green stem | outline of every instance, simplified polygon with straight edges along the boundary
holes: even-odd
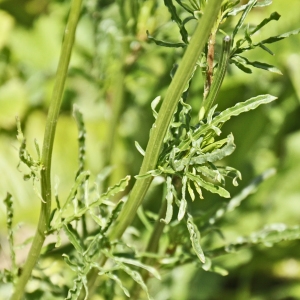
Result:
[[[160,110],[156,121],[151,130],[149,141],[146,149],[145,156],[139,174],[141,175],[156,168],[159,155],[163,144],[163,140],[179,100],[193,71],[195,65],[199,58],[217,17],[221,6],[222,0],[210,0],[207,5],[203,16],[198,24],[194,34],[187,48],[182,60],[168,89]],[[138,208],[142,202],[153,178],[149,177],[144,179],[140,179],[136,181],[127,201],[124,206],[117,219],[112,230],[109,235],[111,241],[120,238],[126,229],[132,222],[136,214]],[[89,276],[89,287],[94,287],[97,274],[97,270],[92,270]]]
[[[51,163],[53,146],[57,122],[62,100],[63,92],[65,83],[72,50],[74,42],[76,29],[81,9],[82,0],[73,0],[71,6],[69,17],[66,27],[57,71],[51,101],[47,118],[43,146],[42,157],[41,162],[43,166],[41,173],[41,193],[43,200],[41,207],[40,215],[37,230],[26,261],[23,268],[22,273],[16,285],[14,293],[12,296],[11,300],[17,300],[21,299],[25,291],[25,287],[31,275],[31,273],[40,255],[40,252],[44,242],[49,223],[49,218],[51,210]]]
[[[159,214],[153,229],[149,240],[145,251],[148,253],[157,253],[159,248],[159,242],[165,226],[165,223],[160,220],[165,217],[167,209],[167,202],[165,199],[165,192],[164,194],[163,201],[160,210]],[[134,300],[139,299],[139,296],[141,288],[140,285],[135,282],[132,289],[131,290],[131,299]],[[151,267],[155,259],[147,257],[149,258],[143,258],[142,262],[147,265],[151,265]],[[145,270],[142,270],[141,273],[143,279],[145,283],[146,283],[149,277],[149,272]]]
[[[199,23],[187,49],[171,83],[168,89],[164,100],[161,107],[156,121],[151,130],[150,137],[146,150],[145,155],[139,174],[140,175],[144,174],[151,170],[155,169],[161,149],[163,144],[163,140],[179,100],[183,92],[207,40],[216,19],[218,15],[222,0],[212,0],[208,2],[204,15]],[[114,227],[110,234],[110,239],[112,240],[120,238],[125,230],[135,217],[136,212],[146,193],[153,178],[149,177],[147,178],[137,180],[131,192],[128,200],[125,204],[117,219]]]

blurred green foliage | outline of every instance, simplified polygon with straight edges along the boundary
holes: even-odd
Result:
[[[126,175],[137,175],[142,158],[134,145],[135,140],[145,149],[153,119],[150,103],[157,95],[163,95],[171,79],[169,74],[174,63],[178,62],[183,50],[159,47],[147,41],[146,29],[160,39],[179,41],[179,33],[162,1],[136,1],[141,7],[138,17],[125,3],[121,15],[114,1],[88,0],[85,4],[79,25],[61,114],[56,135],[53,157],[53,177],[59,178],[59,192],[66,196],[72,185],[77,168],[77,133],[76,124],[72,116],[72,107],[75,102],[83,113],[87,131],[87,168],[97,175],[107,163],[114,167],[110,182],[115,183]],[[247,57],[251,60],[262,60],[274,65],[282,71],[282,76],[261,70],[255,69],[252,75],[246,74],[234,67],[230,68],[218,97],[222,100],[218,107],[223,109],[254,96],[267,93],[279,97],[276,102],[233,119],[224,126],[224,136],[233,131],[237,148],[234,154],[226,159],[226,163],[241,171],[243,179],[239,187],[229,189],[234,196],[256,176],[271,167],[277,168],[277,174],[260,186],[256,193],[250,196],[240,208],[227,215],[222,224],[226,240],[231,240],[259,229],[268,223],[299,224],[300,175],[300,127],[299,123],[300,107],[300,37],[296,35],[270,46],[275,56],[255,49]],[[15,222],[25,222],[32,225],[36,224],[39,211],[39,199],[28,182],[24,182],[22,170],[17,170],[18,159],[15,115],[20,117],[29,149],[34,153],[34,137],[41,146],[43,136],[45,120],[60,50],[61,41],[70,1],[14,1],[0,1],[0,198],[4,200],[7,190],[11,192],[15,200]],[[155,299],[189,300],[210,299],[226,299],[277,300],[300,299],[300,260],[299,241],[279,243],[275,248],[259,247],[245,250],[219,258],[219,263],[229,270],[229,275],[225,277],[204,271],[193,263],[165,273],[162,283],[151,282],[150,289]],[[298,0],[281,1],[275,0],[271,6],[254,9],[245,22],[257,23],[275,10],[282,18],[257,33],[257,40],[292,30],[299,26]],[[203,77],[198,72],[193,80],[188,102],[194,109],[193,115],[196,120],[203,93]],[[161,191],[153,185],[144,203],[144,209],[156,212],[160,204],[154,201]],[[203,193],[205,200],[194,201],[194,210],[205,210],[217,201],[223,201],[220,197]],[[5,206],[0,202],[0,226],[1,240],[5,238]],[[117,115],[116,135],[112,136],[111,120]],[[122,101],[117,106],[115,100],[121,97]],[[29,227],[27,237],[32,234]]]

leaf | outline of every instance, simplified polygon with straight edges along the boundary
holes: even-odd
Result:
[[[116,262],[120,262],[136,266],[137,267],[142,268],[146,270],[156,278],[159,280],[161,280],[161,277],[157,270],[153,267],[145,264],[137,260],[125,258],[126,257],[114,257],[114,259]]]
[[[119,278],[119,277],[110,272],[105,272],[107,273],[103,273],[111,279],[115,281],[117,284],[122,290],[125,295],[129,298],[130,296],[130,294],[128,290],[123,286],[122,282]]]
[[[241,173],[237,169],[227,166],[218,166],[218,170],[222,176],[225,176],[233,178],[233,180],[232,182],[234,186],[238,186],[237,178],[238,179],[242,180],[242,176]]]
[[[242,113],[250,111],[255,109],[260,105],[269,103],[277,99],[277,97],[271,95],[265,94],[267,95],[262,95],[255,97],[249,99],[244,102],[237,103],[236,105],[223,111],[218,115],[214,118],[211,124],[216,126],[220,123],[224,123],[234,116],[237,116]],[[204,125],[194,132],[193,138],[195,139],[199,138],[201,134],[205,132],[209,127],[211,125]]]
[[[227,14],[233,16],[234,16],[238,14],[239,12],[244,11],[247,7],[248,4],[244,5],[243,5],[239,7],[233,9]],[[253,6],[256,7],[262,7],[270,5],[272,2],[272,0],[266,0],[258,2]]]
[[[245,8],[242,15],[233,31],[232,36],[232,40],[234,40],[234,38],[237,33],[243,24],[246,17],[255,4],[256,4],[257,0],[250,0],[245,6]]]
[[[6,222],[8,237],[9,246],[11,262],[12,264],[11,272],[12,278],[12,282],[16,282],[15,281],[18,275],[18,270],[16,261],[16,257],[14,243],[14,235],[12,225],[13,224],[14,210],[12,196],[9,192],[7,194],[4,200],[3,200],[6,207]]]
[[[229,192],[223,188],[217,185],[211,183],[204,180],[199,176],[194,175],[190,173],[187,173],[187,177],[191,180],[195,182],[200,186],[213,193],[219,194],[220,196],[225,198],[229,198],[230,196]]]
[[[78,233],[73,228],[70,224],[66,224],[68,225],[63,225],[64,232],[65,232],[69,240],[74,247],[77,251],[77,252],[82,254],[84,250],[83,247],[81,240]]]
[[[136,140],[135,142],[135,146],[136,148],[143,157],[145,155],[145,151],[144,150]]]
[[[187,176],[183,176],[182,181],[182,199],[180,201],[178,216],[178,221],[182,220],[186,212],[187,204],[186,197],[185,199],[186,194]]]
[[[166,182],[166,187],[167,191],[166,195],[167,207],[165,219],[162,219],[160,220],[167,224],[171,221],[173,214],[173,193],[172,178],[169,176],[168,175]]]
[[[215,257],[229,253],[232,253],[244,248],[252,247],[259,244],[263,244],[266,246],[270,247],[277,243],[282,241],[286,241],[299,240],[300,238],[300,226],[289,227],[284,224],[278,223],[280,224],[271,224],[264,227],[261,231],[255,232],[248,236],[240,237],[237,238],[237,242],[231,243],[219,248],[214,249],[208,252],[211,257]]]
[[[199,156],[191,158],[190,165],[201,165],[207,162],[215,162],[220,160],[227,156],[231,155],[235,149],[236,147],[234,143],[234,139],[232,134],[229,134],[227,138],[227,143],[223,148],[214,150],[212,152],[203,154]]]
[[[86,137],[86,132],[85,125],[83,120],[83,116],[79,109],[75,104],[73,107],[73,115],[76,121],[78,129],[78,158],[79,166],[78,170],[76,174],[76,179],[79,174],[83,172],[85,165],[85,157],[86,147],[85,143]]]
[[[101,228],[105,225],[105,220],[102,218],[96,215],[93,211],[94,210],[90,210],[89,212],[92,218],[95,222],[95,223],[99,225],[100,229]]]
[[[196,168],[197,172],[201,173],[204,176],[211,179],[211,180],[220,182],[221,184],[223,178],[221,178],[221,175],[218,169],[218,168],[213,169],[206,167],[208,166],[202,165],[204,166],[197,166]]]
[[[202,269],[206,271],[208,271],[216,273],[222,276],[227,276],[229,272],[221,267],[217,266],[213,264],[210,258],[206,257],[206,261],[205,264],[202,265]]]
[[[133,176],[137,179],[144,179],[152,176],[153,177],[161,175],[163,173],[165,173],[164,170],[158,169],[154,170],[151,170],[147,172],[144,174]]]
[[[83,286],[83,282],[81,276],[78,275],[73,281],[73,287],[70,289],[69,290],[66,298],[64,299],[67,300],[74,300],[78,299]],[[87,300],[87,293],[86,296],[85,295],[84,300]]]
[[[158,113],[156,110],[157,105],[158,105],[161,100],[161,96],[157,96],[151,103],[151,107],[153,114],[153,115],[156,120]]]
[[[147,32],[147,36],[149,40],[154,42],[156,45],[172,48],[185,48],[186,46],[186,44],[184,43],[174,43],[158,40],[154,38],[154,37],[150,35],[148,31]]]
[[[201,247],[200,242],[200,233],[196,225],[194,224],[192,216],[189,213],[188,215],[187,226],[190,236],[191,243],[194,250],[199,259],[202,263],[205,263],[205,256]]]
[[[267,24],[271,21],[274,20],[278,21],[280,19],[281,15],[280,16],[277,12],[273,12],[270,16],[270,17],[264,19],[263,21],[250,31],[250,35],[252,35]]]
[[[138,272],[131,269],[123,264],[120,264],[119,262],[119,267],[124,271],[136,282],[137,282],[144,291],[146,294],[148,299],[151,300],[153,300],[152,299],[149,294],[147,285],[145,283],[142,277]]]
[[[113,222],[118,216],[118,215],[122,208],[124,203],[124,201],[120,200],[115,207],[111,213],[111,214],[107,222],[105,227],[104,227],[102,232],[105,233],[109,228]]]
[[[262,95],[255,97],[249,99],[244,102],[237,103],[234,107],[229,108],[223,111],[218,115],[214,118],[211,124],[201,124],[194,132],[192,136],[192,140],[198,140],[202,134],[206,133],[212,125],[215,126],[224,123],[229,120],[233,116],[237,116],[242,113],[253,110],[262,104],[266,104],[272,102],[278,98],[271,95],[265,94],[267,95]],[[191,138],[188,138],[180,143],[178,150],[182,152],[182,149],[188,149],[191,142]]]
[[[239,56],[239,57],[246,65],[250,65],[254,67],[262,69],[275,73],[282,75],[283,75],[281,71],[275,67],[271,65],[264,63],[256,61],[252,62],[250,61],[246,58],[242,56]]]
[[[200,199],[204,199],[202,193],[200,186],[196,183],[198,182],[193,181],[195,182],[193,182],[196,190],[199,195]]]
[[[296,29],[292,31],[284,33],[280,35],[271,37],[261,41],[259,43],[255,44],[255,46],[258,45],[264,44],[268,44],[273,43],[288,37],[292,35],[295,35],[300,33],[300,28],[299,28],[297,29]]]
[[[190,187],[190,182],[188,182],[187,185],[189,194],[193,202],[195,199],[195,195],[193,190],[191,186]]]
[[[178,27],[179,27],[181,36],[184,43],[187,44],[188,44],[188,34],[184,26],[184,25],[179,17],[177,13],[176,8],[173,4],[172,0],[164,0],[164,4],[168,7],[169,12],[170,12],[172,20],[177,23]]]
[[[230,59],[230,63],[234,63],[236,67],[237,67],[242,71],[248,74],[251,74],[252,72],[252,70],[251,69],[246,67],[245,64],[245,62],[241,59],[238,58],[240,57],[236,55],[234,56]]]
[[[83,172],[79,174],[76,178],[76,180],[72,187],[67,199],[61,210],[61,213],[63,213],[70,204],[72,200],[73,200],[77,193],[78,188],[87,180],[88,180],[89,176],[90,176],[90,172],[88,171],[83,171]]]
[[[117,184],[113,186],[108,188],[107,192],[101,195],[102,200],[103,198],[107,199],[114,196],[115,195],[120,192],[124,191],[128,184],[131,177],[128,174],[126,177],[120,180]],[[94,203],[90,204],[94,206]],[[97,200],[96,202],[98,202]]]

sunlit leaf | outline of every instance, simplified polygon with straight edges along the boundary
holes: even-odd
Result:
[[[194,175],[190,173],[187,173],[187,177],[191,180],[196,182],[199,186],[213,193],[215,193],[225,198],[229,198],[230,196],[229,192],[220,186],[216,185],[204,180],[199,176]]]
[[[234,29],[232,34],[232,38],[233,40],[235,36],[243,24],[246,17],[255,4],[256,4],[257,0],[250,0],[245,6],[244,10],[243,8],[243,13],[237,24]]]

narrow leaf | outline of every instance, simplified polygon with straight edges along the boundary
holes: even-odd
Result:
[[[250,61],[246,58],[242,56],[239,56],[243,61],[245,64],[253,66],[253,67],[262,69],[275,73],[282,75],[283,75],[281,71],[275,67],[271,65],[264,63],[256,61],[252,62]]]
[[[137,260],[125,258],[126,257],[116,257],[113,259],[117,262],[120,262],[136,266],[137,267],[142,268],[146,270],[156,278],[159,280],[161,280],[161,276],[160,275],[156,269]]]
[[[165,5],[167,6],[169,11],[171,15],[172,20],[177,23],[178,27],[179,27],[181,36],[184,43],[188,44],[188,34],[184,26],[184,25],[179,17],[177,13],[176,8],[173,4],[172,0],[164,0]]]
[[[163,41],[155,39],[154,37],[150,35],[148,31],[147,32],[147,36],[150,41],[153,41],[156,45],[172,48],[185,48],[186,46],[186,44],[184,43],[175,43]]]
[[[243,5],[239,7],[233,9],[227,14],[233,16],[234,16],[238,14],[240,12],[244,11],[246,9],[248,4],[244,5]],[[262,7],[270,5],[272,2],[272,0],[266,0],[258,2],[253,6],[256,7]]]
[[[83,253],[83,246],[81,242],[80,238],[78,234],[73,228],[72,226],[68,224],[69,225],[63,225],[64,232],[65,232],[69,240],[77,251],[77,252],[82,253]]]
[[[199,186],[213,193],[219,194],[222,197],[226,198],[230,198],[230,195],[228,191],[221,187],[217,185],[211,183],[204,180],[199,176],[194,175],[190,173],[187,173],[187,177],[191,180],[196,182]]]
[[[274,20],[278,21],[279,20],[281,16],[276,12],[274,12],[269,16],[271,17],[266,18],[259,24],[257,26],[251,30],[250,35],[252,35],[267,24],[271,21]]]
[[[131,269],[123,264],[119,264],[120,268],[126,272],[135,282],[137,282],[144,291],[146,294],[148,299],[151,300],[153,300],[152,299],[149,294],[148,288],[144,281],[142,277],[138,272]]]
[[[300,28],[297,29],[293,30],[294,31],[287,32],[283,34],[276,36],[271,37],[264,40],[263,40],[257,44],[254,45],[267,44],[273,43],[288,37],[292,35],[295,35],[300,33]]]
[[[119,278],[119,277],[110,272],[105,272],[107,273],[103,273],[111,279],[115,281],[117,284],[122,290],[125,295],[129,298],[130,296],[130,294],[128,290],[123,286],[122,282]]]
[[[144,150],[136,140],[135,142],[135,146],[136,148],[143,157],[145,155],[145,151]]]
[[[202,263],[205,263],[205,256],[200,244],[200,233],[196,225],[194,224],[192,216],[189,213],[188,215],[187,226],[190,236],[191,243],[194,250],[199,259]]]
[[[183,176],[182,181],[182,200],[181,198],[180,203],[178,215],[178,221],[182,220],[186,212],[187,205],[186,196],[186,190],[187,180],[187,176]]]
[[[167,178],[166,185],[167,192],[166,195],[167,206],[166,215],[165,219],[162,219],[160,220],[167,224],[171,221],[173,214],[173,192],[172,179],[169,175]]]
[[[199,156],[193,157],[190,161],[190,165],[201,165],[207,162],[215,162],[220,160],[227,156],[231,155],[235,149],[236,147],[234,143],[234,139],[232,134],[229,134],[227,138],[227,143],[223,148],[219,149],[217,149],[209,153],[206,153]]]
[[[246,6],[241,17],[238,22],[235,28],[234,29],[232,36],[232,38],[233,40],[235,36],[243,24],[246,17],[255,4],[256,4],[257,0],[250,0],[246,5]]]

